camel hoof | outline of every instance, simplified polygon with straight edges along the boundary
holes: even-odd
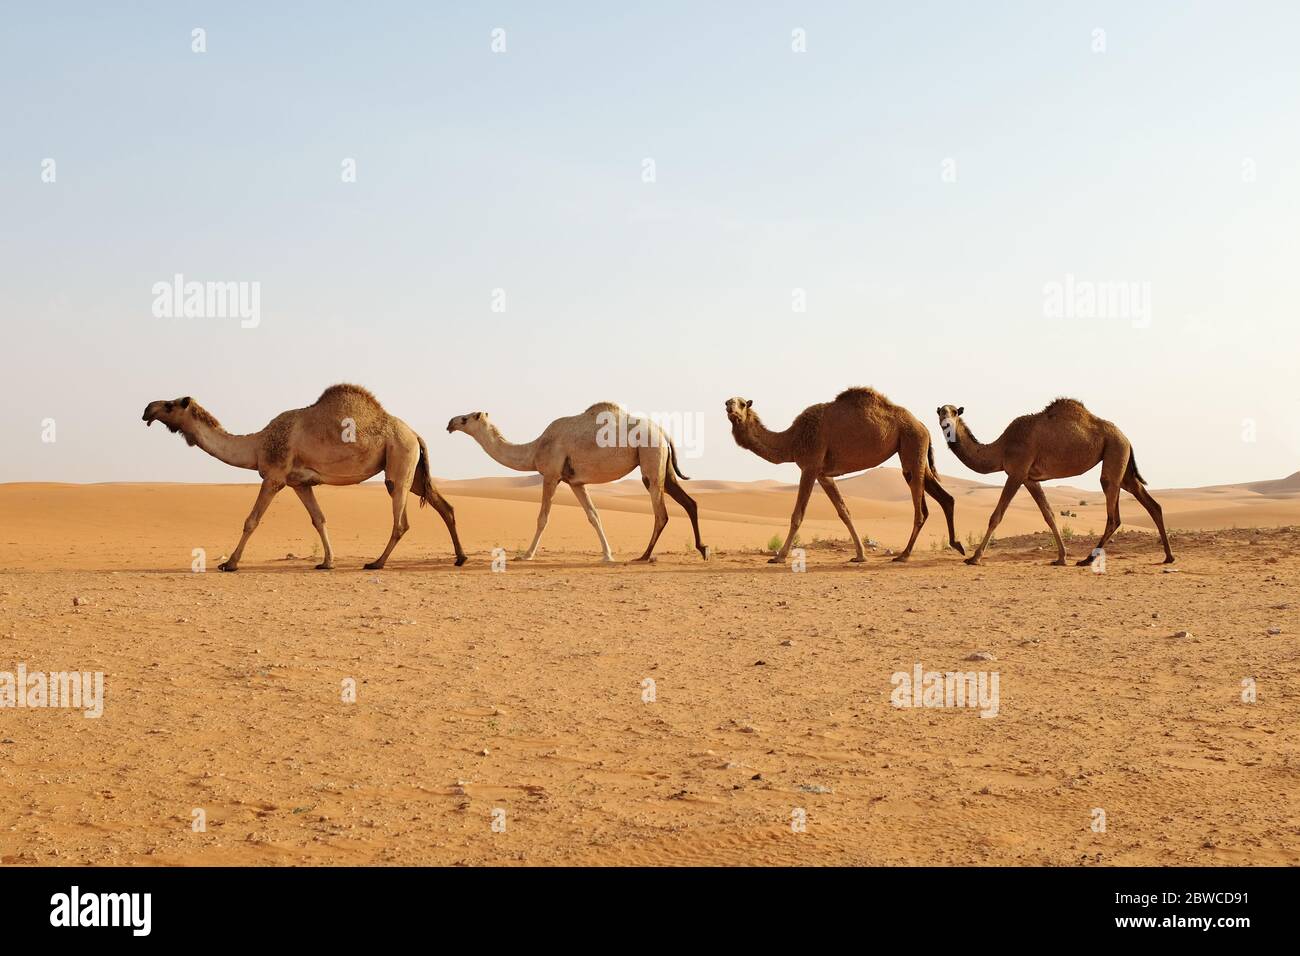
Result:
[[[707,561],[710,559],[711,553],[709,546],[703,546],[699,550],[703,560]]]
[[[467,556],[462,554],[457,556],[455,562],[455,566],[459,567],[465,564],[467,560]]]
[[[981,562],[981,558],[978,556],[974,556],[967,558],[964,562],[965,564],[973,566],[978,566]]]
[[[616,560],[614,559],[612,555],[603,555],[602,558],[602,563],[607,564],[617,564]]]
[[[219,563],[218,569],[223,572],[236,572],[239,566],[231,564],[228,562]]]
[[[892,559],[892,562],[896,563],[900,562],[904,562],[908,561],[910,556],[907,554],[900,554]]]
[[[383,568],[384,564],[375,560],[364,565],[364,569],[369,570],[378,570]]]
[[[957,551],[960,555],[965,555],[966,553],[962,544],[954,540],[955,541],[950,541],[950,546]]]
[[[865,562],[865,556],[859,555],[849,559],[850,563],[861,563]]]
[[[1176,562],[1176,558],[1174,556],[1170,555],[1161,563],[1166,564],[1171,564]]]
[[[1050,566],[1067,566],[1068,562],[1062,558],[1060,558],[1050,563]]]
[[[320,570],[332,570],[334,567],[333,563],[327,563],[323,562],[315,566],[315,569]]]
[[[784,564],[784,558],[777,556],[772,558],[767,561],[768,564]]]
[[[1083,567],[1088,566],[1092,564],[1094,559],[1090,556],[1075,562],[1076,566]]]

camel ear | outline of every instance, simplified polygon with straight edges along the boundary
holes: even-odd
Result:
[[[937,407],[936,409],[936,413],[941,416],[942,416],[942,407]]]
[[[190,406],[191,402],[191,397],[186,396],[181,399],[179,403],[182,409],[186,409]]]
[[[751,408],[754,401],[750,400],[746,400],[746,408]]]
[[[959,407],[957,410],[957,414],[960,415],[964,414],[964,405],[963,407]]]
[[[483,413],[479,412],[475,412],[471,417],[476,420],[481,419]]]

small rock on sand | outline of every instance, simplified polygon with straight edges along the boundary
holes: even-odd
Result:
[[[965,658],[966,661],[995,661],[998,659],[991,652],[985,651],[976,651]]]
[[[1192,637],[1191,632],[1186,630],[1181,630],[1174,633],[1172,637],[1176,639],[1183,639]]]

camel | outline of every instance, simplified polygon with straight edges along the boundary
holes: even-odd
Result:
[[[988,445],[978,442],[962,419],[964,407],[945,405],[936,409],[947,441],[956,457],[974,471],[985,474],[1004,470],[1008,477],[981,544],[965,563],[978,565],[990,539],[1019,487],[1025,484],[1053,533],[1059,554],[1053,565],[1063,566],[1067,563],[1064,545],[1040,482],[1048,479],[1078,476],[1101,462],[1101,485],[1106,498],[1107,526],[1093,551],[1076,565],[1089,566],[1121,524],[1118,504],[1121,487],[1131,493],[1146,508],[1159,532],[1166,556],[1165,565],[1174,562],[1160,507],[1147,490],[1132,453],[1131,443],[1115,424],[1092,415],[1080,401],[1059,397],[1038,413],[1022,416],[1011,422],[997,440]]]
[[[393,526],[389,542],[380,557],[364,566],[368,569],[380,569],[410,525],[405,511],[408,491],[434,507],[448,527],[459,567],[467,560],[458,538],[452,506],[437,491],[431,477],[426,443],[405,422],[387,413],[370,391],[356,385],[340,384],[328,387],[311,406],[281,413],[259,432],[245,435],[230,435],[211,414],[190,397],[148,403],[141,419],[148,425],[160,420],[172,433],[181,433],[190,447],[195,445],[231,466],[259,471],[263,482],[235,551],[218,567],[223,572],[236,572],[246,545],[274,497],[286,486],[293,488],[310,515],[324,550],[324,560],[315,567],[325,571],[333,568],[333,554],[322,511],[313,492],[314,485],[349,485],[361,483],[382,471],[392,500]]]
[[[506,440],[483,411],[453,417],[447,425],[448,433],[460,431],[472,436],[495,461],[515,471],[539,471],[543,480],[541,505],[534,538],[522,560],[533,560],[547,523],[554,493],[561,480],[569,485],[599,537],[604,563],[614,561],[599,515],[586,490],[586,485],[618,481],[639,466],[643,483],[650,494],[655,517],[654,530],[644,553],[635,562],[651,562],[654,547],[669,519],[663,496],[665,491],[684,509],[692,524],[696,548],[706,561],[710,550],[701,542],[697,506],[680,482],[688,479],[679,469],[675,447],[660,427],[649,420],[630,415],[615,403],[600,402],[577,415],[556,419],[532,442],[517,445]]]
[[[877,466],[897,452],[914,504],[914,526],[906,548],[892,560],[906,562],[929,512],[923,496],[928,493],[940,505],[946,516],[950,546],[964,555],[965,551],[954,535],[953,497],[943,488],[936,473],[929,431],[915,416],[873,389],[852,387],[840,393],[833,402],[815,404],[804,410],[784,432],[771,432],[752,409],[753,401],[737,397],[726,400],[725,407],[736,443],[773,463],[796,462],[801,471],[798,493],[786,541],[769,563],[784,563],[801,524],[814,483],[820,484],[849,532],[857,553],[852,562],[865,561],[863,546],[834,478]]]

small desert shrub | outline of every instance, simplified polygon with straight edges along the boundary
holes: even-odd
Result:
[[[774,553],[778,552],[784,540],[779,535],[774,534],[769,540],[766,547],[766,550]]]
[[[1061,534],[1063,539],[1070,540],[1076,535],[1070,524],[1066,523],[1061,526]]]

